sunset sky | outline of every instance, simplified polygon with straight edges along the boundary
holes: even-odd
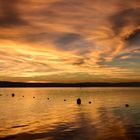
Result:
[[[0,81],[44,82],[113,82],[140,81],[140,0],[65,0],[0,0]]]

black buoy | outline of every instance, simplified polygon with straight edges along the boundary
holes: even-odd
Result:
[[[47,98],[48,100],[50,99],[48,98]]]
[[[12,97],[16,96],[14,95],[16,94],[12,93]]]
[[[129,107],[129,104],[125,104],[125,107]]]
[[[35,98],[34,96],[33,98]]]
[[[24,97],[23,95],[22,97]]]
[[[66,99],[63,100],[66,101]]]
[[[91,104],[91,101],[89,101],[89,104]]]
[[[77,104],[80,105],[81,103],[81,99],[79,97],[77,100]]]

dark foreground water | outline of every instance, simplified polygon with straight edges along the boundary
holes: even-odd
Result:
[[[0,140],[140,140],[140,88],[79,88],[17,88],[0,89]],[[82,100],[82,105],[76,105],[76,100],[79,96]],[[15,92],[15,97],[11,97],[11,93]],[[125,107],[125,104],[129,104],[129,107]],[[88,103],[91,101],[91,104]]]

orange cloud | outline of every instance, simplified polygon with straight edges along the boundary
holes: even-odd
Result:
[[[88,0],[84,1],[78,0],[50,0],[46,1],[42,0],[37,1],[31,0],[13,0],[12,4],[10,0],[0,0],[1,9],[0,12],[0,65],[0,80],[27,81],[53,81],[64,82],[97,81],[116,81],[140,81],[139,72],[139,64],[140,53],[139,49],[140,23],[139,17],[140,17],[139,7],[140,3],[138,0],[124,2],[120,0],[116,1],[109,0],[105,2],[102,0]]]

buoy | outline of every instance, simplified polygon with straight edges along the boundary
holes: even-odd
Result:
[[[12,93],[12,97],[16,96],[14,95],[16,94]]]
[[[33,98],[35,98],[34,96]]]
[[[66,101],[66,99],[63,100]]]
[[[125,104],[125,107],[129,107],[129,104]]]
[[[89,101],[89,104],[91,104],[91,101]]]
[[[23,95],[22,97],[24,97]]]
[[[50,99],[48,98],[47,98],[48,100]]]
[[[79,97],[77,100],[77,104],[81,105],[79,104],[81,104],[81,99]]]

